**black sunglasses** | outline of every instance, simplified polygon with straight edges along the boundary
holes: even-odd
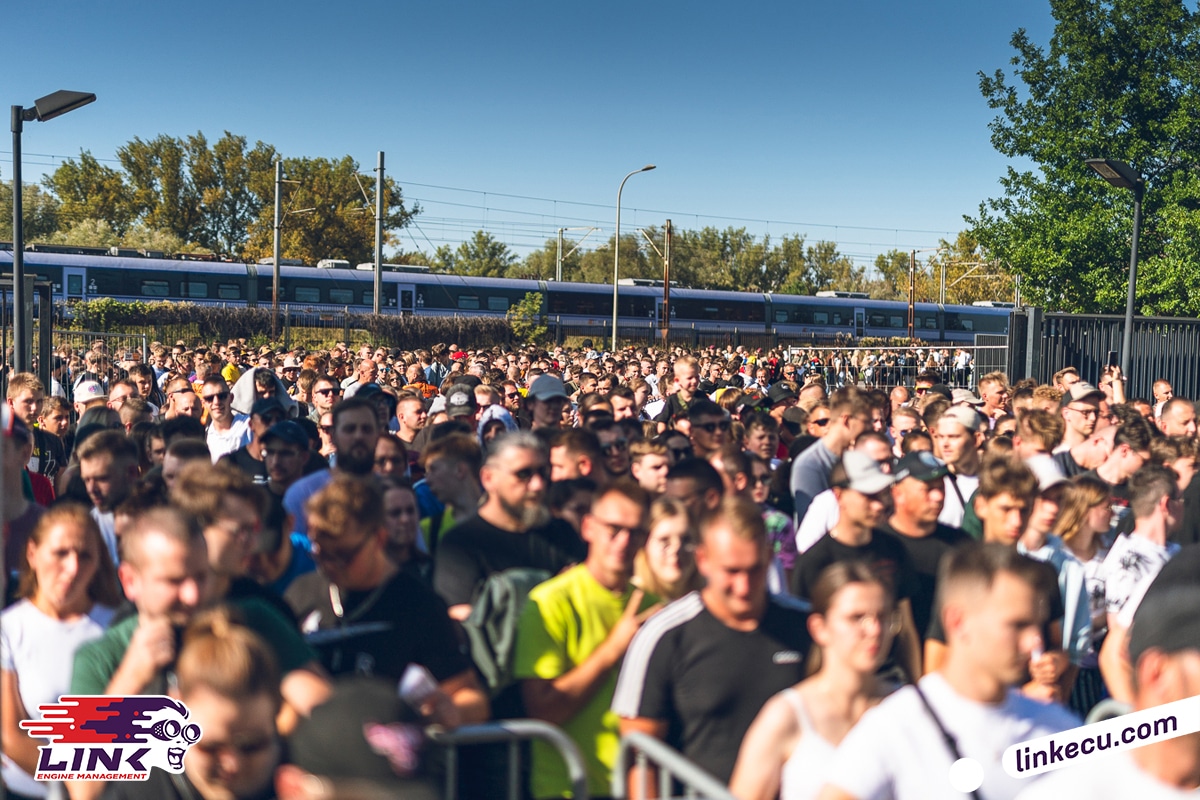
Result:
[[[728,420],[723,420],[719,422],[713,422],[698,424],[694,427],[704,430],[710,434],[715,433],[718,429],[722,431],[729,431],[731,428],[731,422]]]

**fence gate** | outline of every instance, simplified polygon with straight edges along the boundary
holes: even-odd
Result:
[[[646,734],[634,732],[625,735],[621,739],[613,773],[612,794],[614,800],[644,800],[648,795],[647,765],[653,764],[658,770],[658,797],[665,800],[679,796],[673,793],[676,782],[682,786],[683,798],[699,800],[737,800],[723,783],[665,743]],[[639,781],[631,795],[628,784],[631,754]]]

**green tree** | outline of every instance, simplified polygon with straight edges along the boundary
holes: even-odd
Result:
[[[184,142],[172,136],[160,135],[146,142],[137,137],[117,150],[117,155],[125,171],[127,181],[132,190],[132,206],[136,216],[151,228],[169,231],[187,242],[199,238],[202,221],[200,192],[191,180],[188,170],[188,152]]]
[[[927,260],[928,281],[918,284],[918,300],[934,302],[938,300],[943,271],[945,275],[947,304],[969,305],[974,302],[986,300],[1012,302],[1015,294],[1015,277],[1006,270],[1003,265],[982,248],[972,232],[964,231],[959,234],[953,243],[941,239],[939,250]]]
[[[61,214],[60,206],[55,197],[33,184],[24,184],[22,190],[23,234],[26,242],[43,240],[53,234],[60,224]],[[0,182],[0,240],[12,241],[13,206],[12,201],[12,181]]]
[[[976,217],[967,219],[983,252],[1022,278],[1023,292],[1031,302],[1072,312],[1113,311],[1124,306],[1131,230],[1131,192],[1109,187],[1083,163],[1087,157],[1124,159],[1147,179],[1137,303],[1141,313],[1200,314],[1200,219],[1195,200],[1200,194],[1200,36],[1197,15],[1178,0],[1050,0],[1055,29],[1046,48],[1034,43],[1023,28],[1013,35],[1012,77],[1000,70],[979,76],[982,94],[998,115],[991,124],[991,144],[1004,156],[1032,166],[1026,169],[1010,167],[1000,180],[1004,195],[983,201]]]
[[[643,248],[641,236],[635,232],[622,234],[620,245],[619,279],[632,278],[662,278],[662,270],[661,261],[654,255],[655,263],[652,267],[651,262]],[[606,245],[584,253],[579,260],[579,280],[592,283],[607,283],[611,286],[614,266],[613,241],[611,236]]]
[[[459,274],[483,277],[504,277],[507,271],[517,264],[519,259],[506,245],[482,230],[477,230],[470,240],[461,243],[454,251],[447,245],[440,246],[435,253],[431,267],[440,272],[454,272]]]
[[[84,247],[112,247],[121,245],[121,237],[105,219],[88,218],[76,222],[45,237],[43,241],[49,244],[69,245]]]
[[[528,292],[523,299],[510,307],[506,316],[512,328],[514,336],[519,340],[528,343],[534,343],[543,339],[548,331],[547,319],[542,313],[544,299],[541,293],[535,292]]]
[[[102,164],[88,151],[83,151],[78,160],[68,159],[44,179],[44,186],[54,194],[60,204],[60,214],[64,228],[86,220],[103,220],[114,231],[121,235],[133,223],[137,215],[134,208],[133,191],[122,172]]]
[[[199,198],[200,219],[195,241],[218,252],[240,253],[249,238],[249,228],[267,205],[273,210],[274,177],[273,168],[277,156],[275,148],[258,140],[253,148],[247,150],[247,138],[227,132],[210,148],[202,132],[188,137],[185,142],[190,180]]]
[[[317,158],[284,158],[284,171],[288,181],[283,208],[300,212],[286,214],[281,235],[282,257],[300,259],[310,265],[327,258],[348,260],[353,264],[374,260],[374,211],[364,196],[363,188],[374,184],[374,177],[359,172],[359,166],[349,155],[336,160]],[[273,174],[269,180],[271,202],[263,202],[256,218],[249,228],[249,240],[244,250],[246,257],[255,259],[272,255],[274,215],[273,206]],[[390,232],[403,228],[419,208],[405,209],[400,187],[388,178],[385,182],[387,206],[384,222],[385,246],[395,244],[395,236]]]

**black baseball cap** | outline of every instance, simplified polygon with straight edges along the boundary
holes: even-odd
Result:
[[[286,420],[277,423],[267,430],[262,439],[263,445],[273,439],[278,439],[286,443],[297,446],[304,450],[309,449],[310,437],[296,421]]]
[[[946,464],[926,451],[913,451],[902,457],[896,464],[893,473],[897,483],[907,478],[914,478],[921,481],[930,482],[941,479],[948,474],[948,468]]]
[[[262,417],[273,411],[284,412],[284,407],[280,400],[274,397],[270,397],[256,400],[251,409],[251,415]]]

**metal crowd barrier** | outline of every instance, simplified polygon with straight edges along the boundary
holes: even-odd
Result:
[[[737,800],[721,782],[662,741],[643,733],[633,732],[621,738],[613,774],[612,791],[614,800],[644,800],[647,796],[647,765],[652,762],[659,770],[659,798],[666,800],[675,796],[672,791],[676,780],[683,786],[683,798],[690,800]],[[629,758],[631,751],[635,753],[633,766],[639,771],[640,781],[636,792],[631,798],[628,789]]]
[[[573,797],[579,800],[589,800],[585,761],[576,744],[560,728],[542,721],[527,719],[516,719],[461,727],[451,731],[433,729],[429,731],[431,740],[447,747],[446,760],[446,779],[444,800],[458,800],[458,747],[469,745],[503,743],[508,745],[508,772],[506,797],[510,800],[520,800],[522,795],[520,760],[520,744],[525,741],[540,740],[556,748],[564,760],[572,787]]]

